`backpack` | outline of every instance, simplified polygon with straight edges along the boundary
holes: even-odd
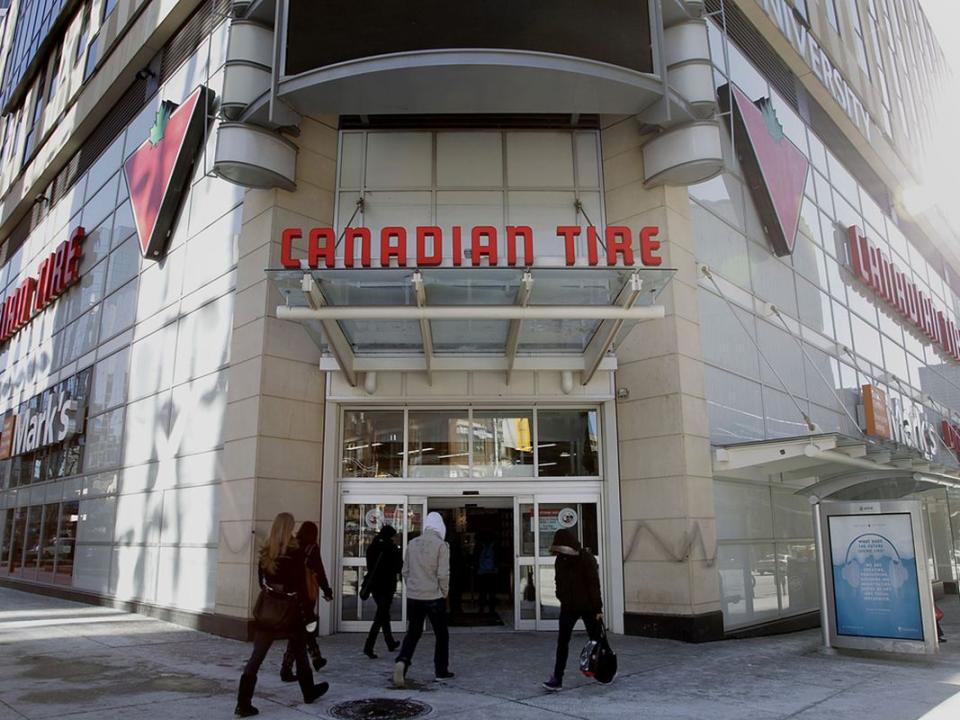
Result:
[[[587,642],[580,654],[580,669],[585,676],[593,678],[603,684],[608,684],[615,679],[618,667],[617,657],[608,643],[605,629],[601,623],[600,628],[600,636],[598,640],[591,640]]]

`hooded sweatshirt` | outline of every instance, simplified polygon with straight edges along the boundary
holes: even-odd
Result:
[[[556,596],[561,601],[561,609],[576,613],[601,613],[603,608],[597,561],[591,553],[582,548],[575,534],[570,529],[560,529],[555,534],[551,550],[556,556],[555,567]]]
[[[448,544],[444,541],[446,530],[442,517],[437,512],[430,512],[425,519],[423,534],[408,543],[406,559],[403,566],[402,575],[407,588],[407,599],[422,600],[438,600],[447,596],[449,589],[449,562],[450,554]]]
[[[371,594],[377,597],[391,597],[395,594],[397,583],[397,578],[401,570],[403,562],[401,549],[392,541],[397,532],[392,526],[386,525],[379,532],[369,546],[366,552],[367,572],[374,573],[371,583]]]

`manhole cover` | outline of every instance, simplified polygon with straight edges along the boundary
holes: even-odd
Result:
[[[348,720],[405,720],[422,717],[430,713],[432,709],[429,705],[415,700],[387,698],[372,698],[339,703],[331,707],[329,711],[333,717]]]

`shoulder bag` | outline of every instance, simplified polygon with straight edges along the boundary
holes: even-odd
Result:
[[[294,632],[297,626],[301,622],[300,605],[296,593],[286,593],[273,589],[268,585],[264,584],[260,591],[253,613],[256,624],[258,629],[277,634],[286,634]]]

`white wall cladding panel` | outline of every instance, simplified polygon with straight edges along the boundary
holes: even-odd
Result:
[[[164,490],[162,531],[160,541],[161,545],[216,545],[219,532],[219,492],[215,484],[202,486]]]
[[[223,371],[178,386],[173,390],[172,399],[170,431],[165,441],[167,457],[172,457],[217,449],[223,445],[224,433],[224,422],[227,400],[227,373]]]
[[[104,594],[108,592],[112,550],[110,545],[82,545],[78,544],[75,548],[74,558],[73,585],[76,588]]]
[[[116,495],[98,498],[81,500],[79,506],[79,517],[76,536],[78,544],[91,543],[112,543],[114,536],[114,527],[116,503]]]
[[[132,545],[143,544],[154,545],[159,542],[160,527],[162,508],[162,492],[156,492],[118,495],[114,542],[120,545]]]
[[[185,253],[181,247],[168,253],[164,259],[158,263],[148,265],[140,277],[140,290],[138,298],[137,321],[145,320],[178,300],[181,295]]]
[[[148,547],[141,545],[114,546],[111,558],[110,593],[121,599],[139,599],[149,601],[155,601],[157,570],[159,551],[157,547]]]
[[[131,360],[128,397],[131,402],[170,387],[172,383],[176,353],[177,323],[171,323],[160,330],[133,344],[131,351]]]
[[[230,342],[235,295],[228,294],[213,302],[206,304],[181,319],[178,330],[178,337],[173,382],[178,385],[192,378],[199,378],[226,366],[229,361]]]
[[[164,391],[126,405],[123,459],[124,465],[138,465],[170,457],[170,414],[171,396],[170,391]]]
[[[157,579],[156,602],[162,605],[168,605],[196,611],[213,609],[217,575],[217,554],[215,549],[191,547],[170,547],[162,546],[159,551],[159,563]]]
[[[202,288],[216,278],[229,271],[236,263],[238,251],[237,242],[241,224],[242,208],[238,205],[226,215],[222,215],[209,226],[187,241],[185,270],[182,293],[186,296]],[[217,184],[243,192],[242,188],[221,181]]]

